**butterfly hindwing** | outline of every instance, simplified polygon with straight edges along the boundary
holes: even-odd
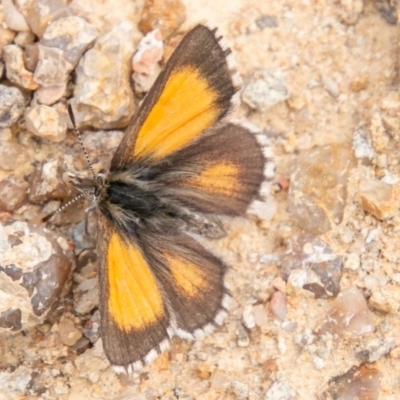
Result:
[[[269,169],[264,167],[269,165],[270,150],[267,146],[267,138],[260,133],[252,132],[249,127],[231,123],[227,123],[216,128],[211,129],[193,144],[181,150],[168,158],[165,162],[157,179],[164,184],[166,194],[180,201],[197,212],[236,216],[244,215],[250,204],[259,194],[262,183],[271,178]]]
[[[170,316],[162,295],[161,289],[149,263],[133,236],[127,237],[117,230],[100,212],[98,218],[98,233],[102,239],[98,241],[99,268],[99,272],[101,325],[103,345],[106,354],[113,366],[120,366],[126,371],[139,369],[145,364],[152,361],[158,354],[168,348],[171,334],[170,327]]]
[[[224,285],[226,267],[223,262],[186,234],[167,230],[161,234],[138,228],[134,234],[121,234],[113,228],[105,218],[99,215],[99,234],[103,234],[107,240],[103,240],[98,252],[102,257],[99,278],[100,283],[102,334],[104,350],[111,363],[119,370],[128,372],[139,369],[169,347],[169,338],[174,334],[186,338],[197,338],[213,330],[214,325],[223,323],[230,297],[229,292]]]
[[[124,167],[134,160],[146,159],[150,163],[156,163],[193,142],[207,129],[224,116],[232,107],[234,95],[239,88],[240,76],[233,70],[230,51],[224,44],[216,29],[211,29],[203,25],[198,25],[189,32],[181,41],[145,98],[136,116],[128,128],[124,137],[115,154],[111,164],[112,169]]]
[[[213,255],[200,244],[185,233],[170,231],[166,229],[164,233],[153,233],[142,230],[138,232],[143,249],[149,259],[158,279],[167,295],[166,300],[170,308],[173,331],[178,336],[186,338],[197,338],[212,330],[215,324],[221,324],[226,314],[230,298],[229,291],[224,284],[226,266],[220,259]]]

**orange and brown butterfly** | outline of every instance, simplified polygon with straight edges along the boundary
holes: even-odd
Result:
[[[215,216],[243,216],[249,208],[261,195],[273,173],[272,155],[266,136],[247,127],[222,120],[236,103],[241,80],[235,69],[231,52],[216,29],[206,25],[198,25],[186,34],[172,55],[143,102],[137,114],[130,124],[112,159],[109,173],[95,177],[93,181],[84,183],[86,192],[94,193],[98,226],[98,245],[101,329],[104,351],[117,372],[131,372],[154,360],[159,354],[169,348],[172,335],[190,339],[199,338],[221,324],[227,314],[230,294],[224,283],[227,267],[221,260],[203,247],[196,239],[199,234],[208,237],[217,236],[222,231]]]

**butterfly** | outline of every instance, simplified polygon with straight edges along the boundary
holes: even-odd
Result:
[[[241,80],[235,69],[232,54],[217,29],[202,24],[196,26],[186,34],[166,64],[129,125],[112,159],[108,173],[95,175],[93,179],[78,180],[77,184],[85,194],[93,195],[98,229],[97,247],[99,266],[101,333],[105,354],[117,372],[130,372],[139,370],[169,348],[172,336],[190,339],[200,338],[222,324],[227,313],[231,295],[225,284],[226,266],[223,261],[204,248],[195,237],[200,235],[207,238],[218,237],[223,229],[217,216],[243,216],[253,201],[258,199],[273,171],[272,153],[266,137],[244,125],[228,122],[224,118],[236,103]]]

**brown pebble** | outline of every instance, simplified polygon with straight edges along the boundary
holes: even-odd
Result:
[[[146,0],[143,9],[142,15],[138,25],[140,32],[147,33],[157,28],[161,30],[163,38],[169,38],[182,24],[186,18],[186,12],[185,7],[181,0]]]
[[[59,326],[60,338],[61,342],[67,346],[72,346],[82,337],[82,333],[75,327],[73,321],[69,319],[65,318],[62,318],[59,324]]]
[[[279,368],[277,363],[275,359],[270,359],[262,363],[262,368],[266,374],[270,375],[279,371]]]
[[[40,204],[50,200],[64,200],[69,194],[68,190],[62,178],[62,159],[55,159],[47,162],[40,166],[34,173],[31,179],[31,182],[29,196],[29,200],[33,203],[38,203]]]
[[[0,210],[12,212],[19,208],[24,202],[26,198],[26,190],[7,179],[0,182]]]
[[[269,311],[276,317],[283,322],[286,318],[287,312],[287,298],[285,294],[279,291],[278,291],[273,294],[273,295],[269,303]]]
[[[380,220],[383,220],[391,218],[398,214],[398,210],[400,206],[400,193],[396,186],[374,179],[375,180],[369,180],[361,183],[360,188],[360,198],[363,209],[371,214],[376,218]]]
[[[333,396],[330,398],[341,399],[376,400],[378,400],[379,396],[381,379],[382,379],[382,374],[377,368],[366,365],[352,367],[349,371],[342,375],[332,378],[329,383],[330,388],[328,389],[326,394]]]
[[[303,153],[295,159],[292,165],[292,173],[290,177],[290,186],[288,195],[289,209],[293,217],[293,221],[303,229],[310,233],[317,235],[327,232],[342,221],[347,199],[347,183],[349,175],[355,163],[352,148],[345,143],[332,143]]]
[[[25,46],[25,49],[23,54],[23,58],[25,66],[26,69],[31,72],[34,72],[38,61],[39,52],[38,43],[33,43]]]
[[[373,332],[375,328],[372,314],[362,293],[357,288],[353,287],[342,292],[338,295],[331,308],[323,324],[319,329],[319,333],[328,333],[342,335],[348,333],[354,336],[359,336]]]
[[[209,378],[216,368],[216,366],[207,362],[200,362],[198,366],[195,371],[197,376],[201,379],[209,379]]]
[[[358,92],[362,90],[364,90],[368,88],[368,82],[365,76],[357,76],[350,84],[350,90],[353,92]]]

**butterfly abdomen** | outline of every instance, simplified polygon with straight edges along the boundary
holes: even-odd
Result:
[[[116,181],[109,184],[106,196],[107,201],[121,208],[126,212],[131,213],[138,218],[151,218],[159,211],[162,206],[158,197],[154,193],[142,189],[136,185],[129,185],[125,183]]]

